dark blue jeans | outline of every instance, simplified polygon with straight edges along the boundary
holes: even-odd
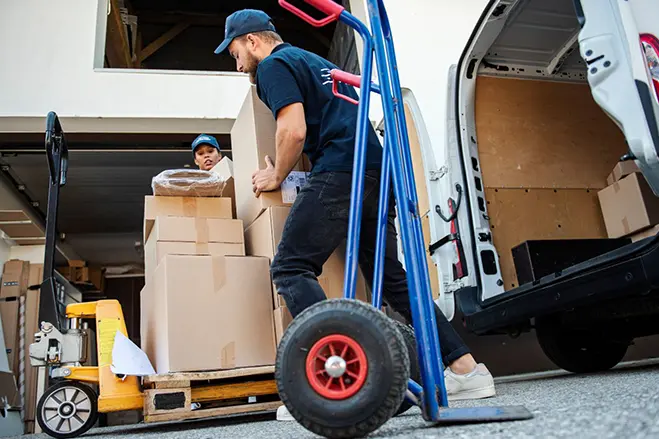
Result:
[[[271,273],[279,294],[283,297],[289,310],[294,317],[313,304],[326,299],[324,292],[317,280],[327,259],[347,237],[352,174],[348,172],[324,172],[313,174],[298,195],[286,222],[278,249],[271,267]],[[411,316],[406,273],[398,259],[397,248],[397,235],[395,227],[395,199],[390,195],[389,212],[383,286],[383,300],[411,324]],[[372,285],[378,212],[380,171],[367,171],[365,183],[359,257],[359,264],[368,284]],[[439,308],[435,305],[443,361],[446,366],[470,351],[448,321]]]

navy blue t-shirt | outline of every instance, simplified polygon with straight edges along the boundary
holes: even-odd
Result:
[[[257,68],[256,81],[258,96],[269,108],[276,119],[280,109],[294,103],[303,103],[307,129],[307,134],[304,149],[312,164],[312,172],[339,171],[352,171],[353,163],[358,107],[333,95],[330,70],[338,67],[319,56],[285,43],[276,46],[271,55],[264,59]],[[366,159],[366,169],[381,169],[382,148],[375,132],[369,120]],[[340,83],[339,92],[358,100],[357,94],[352,86]]]

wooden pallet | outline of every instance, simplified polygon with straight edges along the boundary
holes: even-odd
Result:
[[[145,377],[143,381],[145,390],[144,421],[148,423],[240,415],[273,412],[282,404],[279,399],[275,382],[273,366],[257,367],[205,372],[175,373]],[[201,408],[192,410],[194,402],[200,404]]]

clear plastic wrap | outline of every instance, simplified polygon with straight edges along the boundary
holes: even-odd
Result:
[[[226,183],[222,176],[215,172],[192,169],[173,169],[164,171],[152,178],[152,185],[153,195],[160,196],[212,197],[221,197],[223,193]]]

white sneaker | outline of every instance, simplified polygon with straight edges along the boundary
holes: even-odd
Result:
[[[276,415],[276,420],[279,421],[295,421],[295,420],[292,416],[288,410],[285,405],[281,405],[277,410]]]
[[[492,375],[484,364],[479,363],[472,372],[464,375],[455,374],[448,366],[444,371],[445,383],[449,401],[473,399],[479,399],[491,397],[496,394]]]

